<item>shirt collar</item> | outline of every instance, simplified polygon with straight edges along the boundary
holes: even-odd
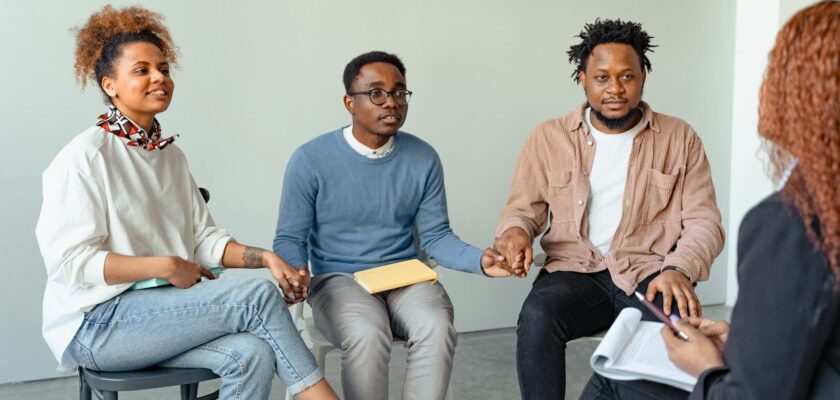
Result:
[[[384,145],[376,149],[372,149],[361,143],[352,135],[352,124],[343,129],[343,135],[345,139],[354,151],[363,156],[368,158],[375,159],[382,158],[388,155],[393,150],[394,144],[394,137],[390,137]]]
[[[777,190],[781,190],[784,187],[798,164],[798,159],[794,159],[791,163],[785,170],[782,174],[777,185]]]
[[[175,135],[168,138],[162,139],[160,125],[156,119],[153,119],[150,133],[146,132],[141,126],[119,111],[114,105],[110,105],[107,113],[100,115],[97,119],[97,125],[106,131],[123,139],[128,146],[137,146],[149,151],[156,149],[162,150],[174,141],[179,135]]]

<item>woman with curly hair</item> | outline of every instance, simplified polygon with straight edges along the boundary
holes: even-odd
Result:
[[[116,10],[107,5],[78,30],[75,71],[81,85],[93,78],[107,98],[108,111],[98,117],[95,124],[70,141],[42,174],[44,198],[36,233],[48,274],[43,307],[43,335],[60,364],[59,371],[70,372],[78,366],[103,371],[133,370],[153,366],[210,368],[221,377],[220,397],[227,399],[267,399],[275,373],[299,399],[337,399],[297,331],[286,305],[305,299],[307,288],[299,283],[305,271],[297,271],[272,252],[236,243],[226,231],[216,227],[174,136],[164,137],[156,115],[168,109],[175,88],[169,69],[175,64],[177,51],[160,15],[137,6]],[[207,267],[268,268],[277,283],[262,279],[216,279]],[[135,281],[161,278],[175,285],[133,291]]]
[[[688,335],[688,341],[680,340],[667,326],[661,332],[673,364],[699,379],[692,393],[645,381],[618,382],[594,374],[581,398],[594,399],[681,398],[704,399],[840,399],[840,1],[823,1],[798,12],[781,29],[769,57],[767,73],[761,88],[758,130],[767,145],[772,175],[782,189],[765,199],[748,213],[741,224],[738,251],[739,296],[732,313],[731,324],[694,318],[679,321],[676,326]]]

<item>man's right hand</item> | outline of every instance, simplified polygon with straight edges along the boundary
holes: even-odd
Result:
[[[512,265],[518,261],[523,263],[524,271],[517,276],[524,277],[529,271],[533,259],[531,239],[527,232],[521,228],[517,227],[513,227],[504,231],[501,236],[497,238],[494,244],[494,249],[503,255],[506,260],[510,260]]]
[[[202,275],[210,279],[216,279],[212,272],[196,263],[189,261],[177,256],[168,256],[163,258],[163,271],[160,277],[167,280],[173,285],[179,288],[186,289],[200,282]]]

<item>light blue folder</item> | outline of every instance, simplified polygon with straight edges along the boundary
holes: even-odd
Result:
[[[159,278],[154,278],[152,279],[142,280],[134,283],[128,290],[130,291],[134,290],[138,290],[171,285],[169,281]],[[219,277],[221,273],[223,273],[225,269],[224,267],[213,267],[208,269],[214,276]],[[207,278],[202,277],[203,280]]]

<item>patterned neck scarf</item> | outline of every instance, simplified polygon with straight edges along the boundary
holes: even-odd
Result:
[[[179,136],[177,135],[161,140],[161,130],[160,125],[156,119],[153,119],[151,133],[148,133],[129,118],[123,114],[111,104],[107,113],[99,116],[96,124],[105,130],[116,135],[125,140],[128,146],[138,146],[150,151],[157,149],[163,149],[175,140]]]

